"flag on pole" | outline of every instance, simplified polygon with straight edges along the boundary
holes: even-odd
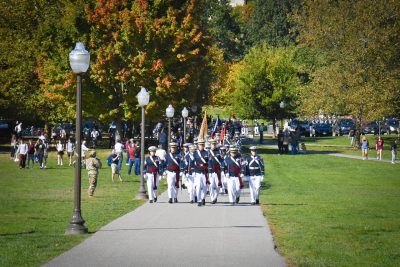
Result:
[[[202,140],[206,141],[206,137],[208,133],[207,117],[206,112],[205,112],[202,122],[198,137],[198,140]]]
[[[215,122],[215,126],[214,124],[213,130],[211,136],[213,139],[214,137],[214,136],[217,130],[217,126],[218,127],[222,125],[222,121],[220,119],[218,114],[216,121]]]

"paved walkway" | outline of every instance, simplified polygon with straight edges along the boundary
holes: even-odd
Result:
[[[186,191],[179,191],[178,199],[181,203],[171,204],[167,203],[167,193],[161,195],[158,202],[153,204],[147,203],[133,211],[103,227],[97,232],[74,248],[49,262],[44,266],[167,266],[264,266],[271,266],[276,267],[285,266],[283,258],[275,251],[272,235],[259,206],[249,206],[249,194],[247,190],[242,191],[241,204],[233,206],[228,205],[228,197],[220,195],[218,204],[213,205],[208,203],[202,207],[189,203]]]
[[[361,156],[353,155],[338,153],[330,153],[326,155],[328,155],[332,156],[348,158],[362,160],[362,158]],[[391,160],[387,160],[383,159],[381,160],[377,160],[376,157],[372,156],[371,158],[371,156],[366,160],[375,161],[389,163],[391,163]],[[398,163],[397,161],[396,163]]]

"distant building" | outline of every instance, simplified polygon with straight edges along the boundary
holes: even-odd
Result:
[[[231,4],[230,2],[231,6],[233,6],[243,5],[247,4],[247,0],[230,0]]]

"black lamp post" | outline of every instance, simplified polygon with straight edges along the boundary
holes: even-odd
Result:
[[[76,147],[77,151],[77,158],[75,166],[75,175],[74,198],[74,207],[72,217],[69,225],[66,230],[66,234],[83,234],[88,232],[88,230],[83,223],[85,222],[81,215],[81,165],[82,157],[81,153],[82,125],[82,79],[81,75],[87,71],[89,67],[90,60],[90,56],[89,52],[85,50],[83,43],[77,42],[75,48],[69,55],[70,65],[73,71],[77,76],[77,85],[76,108],[76,131],[75,133],[77,145]]]
[[[167,107],[166,111],[166,115],[168,118],[168,123],[169,121],[168,127],[169,125],[168,130],[168,146],[171,141],[171,119],[173,118],[175,110],[174,109],[172,105],[171,104]]]
[[[141,87],[141,91],[138,93],[137,98],[138,98],[139,106],[141,106],[142,113],[141,132],[141,166],[140,185],[139,190],[136,196],[137,199],[147,199],[146,192],[144,185],[144,163],[145,157],[144,153],[145,139],[145,106],[147,106],[149,102],[149,94],[144,87]]]
[[[188,111],[185,106],[184,108],[181,113],[182,113],[183,121],[184,130],[183,137],[183,143],[186,143],[186,119],[188,116],[189,111]]]

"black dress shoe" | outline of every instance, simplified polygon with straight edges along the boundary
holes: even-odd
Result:
[[[197,202],[198,200],[196,195],[194,202]]]
[[[254,202],[252,202],[251,205],[256,205],[256,203]]]
[[[172,200],[172,198],[169,198],[169,202],[168,200],[169,203],[173,203]]]
[[[239,203],[240,197],[237,197],[236,199],[236,203]]]
[[[195,201],[191,200],[190,203],[193,204],[194,202]]]
[[[178,202],[177,198],[174,198],[174,203],[178,203]]]
[[[200,201],[198,204],[199,207],[203,205],[202,204]]]
[[[154,200],[154,202],[157,202],[157,197],[155,197]]]
[[[228,194],[228,190],[226,188],[225,190],[225,194]]]
[[[202,200],[202,205],[205,205],[205,199]]]
[[[214,200],[210,203],[215,204],[216,204],[216,200]]]
[[[153,203],[153,200],[149,200],[149,203]]]
[[[259,199],[256,199],[256,204],[259,204]]]

